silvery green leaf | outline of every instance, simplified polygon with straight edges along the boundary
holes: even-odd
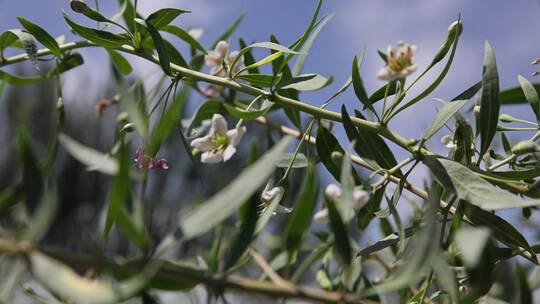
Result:
[[[59,140],[66,150],[76,159],[87,166],[88,170],[92,171],[95,170],[107,175],[115,175],[118,170],[118,165],[116,160],[101,152],[89,147],[82,144],[76,141],[70,137],[64,134],[59,134]]]
[[[437,113],[435,117],[427,128],[422,136],[422,139],[427,140],[436,133],[439,129],[443,127],[446,122],[452,118],[455,114],[457,112],[467,103],[467,100],[463,100],[455,101],[449,103],[441,100],[444,105]]]
[[[459,250],[460,255],[464,262],[467,266],[472,268],[476,266],[482,257],[483,251],[491,235],[489,228],[481,227],[477,227],[473,228],[463,228],[457,231],[455,237],[455,241]]]

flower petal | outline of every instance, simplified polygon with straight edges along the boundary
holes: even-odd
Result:
[[[223,154],[223,160],[224,162],[229,160],[235,153],[236,152],[236,148],[233,146],[229,144],[226,149],[222,152]]]
[[[201,162],[204,163],[217,163],[222,161],[223,159],[223,152],[218,150],[213,150],[205,152],[201,155]]]
[[[224,117],[220,114],[214,114],[212,118],[212,130],[216,133],[221,136],[226,135],[227,131],[227,122]]]
[[[208,136],[200,137],[202,138],[197,138],[191,141],[191,146],[196,149],[200,151],[205,152],[210,150],[214,148],[214,146],[212,142],[211,137],[207,135]]]
[[[384,67],[380,69],[376,75],[377,78],[381,80],[390,81],[395,80],[396,78],[396,74],[388,67]]]
[[[325,195],[330,198],[335,200],[341,196],[342,192],[341,188],[338,185],[334,184],[330,184],[326,187],[325,191]]]
[[[241,126],[241,127],[234,129],[228,130],[226,134],[228,138],[229,142],[229,145],[237,146],[241,140],[246,131],[246,127],[245,126]]]
[[[220,59],[223,59],[227,53],[229,48],[229,44],[226,41],[222,40],[218,42],[215,48],[215,54],[219,56]]]
[[[328,209],[324,208],[317,212],[314,216],[314,220],[319,223],[328,223],[329,217]]]

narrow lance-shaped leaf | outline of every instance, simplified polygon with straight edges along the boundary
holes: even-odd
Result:
[[[68,152],[76,159],[87,166],[88,170],[95,170],[108,175],[115,175],[118,170],[118,165],[116,160],[103,153],[92,148],[86,146],[78,142],[64,134],[59,134],[59,140],[60,142]]]
[[[59,57],[61,56],[62,52],[56,40],[46,31],[42,28],[36,24],[22,17],[17,17],[18,20],[24,28],[36,38],[40,42],[53,53],[54,56]]]
[[[369,99],[366,91],[364,87],[363,81],[360,75],[359,70],[359,64],[358,59],[355,55],[352,66],[352,81],[355,94],[360,102],[364,105],[364,108],[366,108],[376,115],[377,114]]]
[[[466,104],[468,100],[453,101],[449,103],[441,100],[444,104],[442,108],[438,112],[422,136],[422,140],[427,140],[437,132],[441,128]]]
[[[334,245],[342,263],[346,266],[350,265],[352,261],[352,248],[346,227],[340,215],[340,213],[336,207],[333,201],[325,196],[325,205],[328,210],[330,221],[330,226],[332,231],[334,235]]]
[[[298,249],[301,245],[304,236],[309,228],[312,218],[316,203],[317,195],[317,186],[316,171],[313,165],[309,165],[307,169],[305,178],[296,200],[295,201],[293,212],[289,217],[286,228],[287,233],[286,240],[286,246],[289,251]]]
[[[342,115],[343,125],[346,131],[349,140],[356,140],[355,150],[360,156],[369,160],[384,169],[390,169],[396,166],[397,162],[392,152],[382,138],[377,134],[358,129],[353,125],[349,115],[344,105],[342,107]],[[363,119],[365,119],[360,112],[356,110],[356,116]],[[403,176],[400,170],[395,172],[399,176]]]
[[[293,89],[299,91],[311,91],[318,90],[327,86],[332,83],[333,77],[328,78],[328,79],[318,74],[303,74],[305,75],[300,75],[282,82],[278,86],[279,89]]]
[[[485,51],[484,66],[482,84],[482,92],[479,118],[481,143],[480,154],[482,156],[486,153],[495,135],[498,121],[500,107],[499,94],[499,79],[495,56],[491,45],[486,40],[485,47]]]
[[[167,25],[160,29],[161,30],[169,33],[174,35],[187,43],[192,47],[200,51],[204,54],[208,54],[205,48],[195,39],[187,32],[181,28],[177,26],[171,25]]]
[[[357,140],[352,140],[350,145],[344,155],[341,166],[341,173],[340,178],[342,193],[340,198],[340,202],[337,208],[341,215],[341,219],[343,220],[344,224],[348,224],[355,216],[355,209],[357,208],[353,193],[354,192],[355,182],[352,173],[352,166],[351,155]]]
[[[513,87],[506,89],[500,91],[500,105],[517,104],[523,104],[527,102],[527,99],[523,92],[523,90],[520,85],[516,87]],[[540,83],[532,83],[533,86],[538,95],[540,95]]]
[[[129,38],[109,32],[86,27],[80,25],[71,20],[64,12],[64,18],[68,24],[76,33],[82,37],[103,47],[108,48],[116,48],[120,47],[125,44],[129,45],[132,42]]]
[[[264,156],[255,163],[246,169],[232,182],[189,215],[180,220],[180,227],[185,237],[189,239],[196,237],[206,232],[225,219],[254,193],[265,182],[275,169],[275,165],[280,159],[282,154],[289,146],[291,139],[290,137],[285,137]]]
[[[153,13],[146,18],[146,21],[151,24],[156,30],[160,30],[164,27],[168,25],[173,21],[180,15],[184,13],[189,13],[190,11],[174,8],[163,8]]]
[[[332,14],[325,16],[319,21],[315,27],[312,32],[306,40],[302,49],[303,54],[298,56],[298,57],[292,70],[292,76],[298,76],[302,72],[304,64],[307,58],[307,56],[317,37],[322,30],[334,16],[334,12]]]
[[[164,42],[161,36],[156,28],[148,21],[143,20],[136,17],[135,21],[146,28],[152,39],[154,43],[154,47],[155,47],[159,57],[159,63],[163,70],[167,75],[172,76],[172,71],[170,65],[170,58],[168,53],[165,47]]]
[[[540,122],[540,100],[539,95],[534,86],[524,77],[520,75],[518,75],[518,80],[520,84],[524,94],[533,111],[534,112],[538,122]]]
[[[264,48],[274,50],[278,52],[294,54],[300,54],[300,53],[292,50],[284,46],[271,42],[258,42],[260,43],[256,43],[249,45],[241,50],[240,50],[238,54],[230,65],[230,69],[233,70],[233,68],[237,63],[240,58],[242,58],[243,54],[250,50],[250,49],[257,48]],[[278,53],[273,53],[276,54]],[[276,58],[272,59],[273,60]]]
[[[96,10],[88,6],[84,1],[78,0],[71,0],[70,5],[73,11],[80,13],[91,19],[95,21],[113,24],[127,31],[122,25],[114,21],[114,19],[109,19]],[[115,16],[117,18],[122,15],[127,7],[127,3],[123,3],[119,11]]]
[[[106,49],[109,54],[111,58],[111,60],[115,67],[124,75],[129,75],[132,71],[133,70],[131,65],[127,59],[119,53],[111,49]]]
[[[426,157],[422,160],[430,169],[441,184],[449,190],[454,191],[459,198],[469,202],[474,205],[486,210],[495,210],[513,208],[520,208],[540,205],[540,199],[524,199],[494,186],[478,176],[472,171],[465,166],[457,162],[445,159],[437,159],[433,157]]]

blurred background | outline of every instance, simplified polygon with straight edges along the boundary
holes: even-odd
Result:
[[[530,75],[536,70],[529,63],[540,54],[540,6],[538,0],[523,0],[511,1],[497,0],[467,1],[418,0],[404,1],[387,0],[371,1],[343,0],[324,2],[321,14],[336,13],[333,19],[322,31],[310,53],[303,72],[335,77],[334,83],[321,91],[301,94],[302,101],[318,106],[340,88],[349,76],[353,57],[360,54],[365,45],[366,53],[361,72],[369,94],[385,83],[374,77],[383,64],[376,50],[386,50],[387,46],[402,40],[418,46],[415,62],[422,71],[446,37],[447,27],[461,15],[464,30],[452,68],[440,87],[419,105],[398,115],[390,125],[406,137],[417,138],[436,113],[438,104],[432,98],[451,99],[481,79],[485,39],[491,43],[496,53],[502,88],[517,86],[517,74],[523,75],[533,82],[540,81]],[[204,33],[200,40],[207,48],[236,17],[245,12],[246,16],[230,40],[233,49],[237,49],[240,36],[248,43],[269,40],[270,34],[275,34],[283,45],[291,43],[305,30],[316,4],[315,0],[290,1],[284,0],[201,0],[193,1],[171,0],[139,0],[139,6],[144,17],[161,7],[175,7],[193,11],[178,18],[175,23],[185,28],[202,28]],[[151,172],[148,198],[152,235],[157,241],[177,223],[177,215],[183,203],[202,200],[223,187],[240,171],[252,139],[265,132],[261,127],[250,123],[250,131],[238,155],[225,164],[194,167],[188,159],[177,134],[173,135],[157,155],[168,158],[171,168],[167,171]],[[61,150],[55,170],[59,181],[61,207],[58,220],[44,240],[48,245],[93,253],[99,246],[98,234],[103,205],[107,198],[109,178],[97,173],[86,172],[83,166]],[[66,133],[85,144],[104,151],[113,143],[113,130],[118,109],[112,108],[100,118],[95,115],[95,104],[103,99],[109,99],[117,93],[111,83],[111,65],[107,53],[99,49],[82,49],[86,64],[62,75],[66,114]],[[38,153],[43,153],[53,133],[55,96],[53,81],[45,83],[24,87],[9,87],[0,100],[0,190],[10,185],[20,169],[15,151],[17,126],[26,126]],[[0,31],[21,27],[15,17],[22,16],[42,26],[55,36],[66,35],[66,41],[76,41],[81,39],[71,33],[62,16],[62,9],[85,25],[94,25],[70,12],[68,0],[0,0]],[[143,77],[147,91],[160,80],[160,68],[139,59],[127,56],[135,69],[130,78]],[[351,89],[328,107],[336,112],[344,104],[351,110],[361,106]],[[528,119],[534,117],[528,105],[504,107],[501,112]],[[119,238],[107,249],[117,254],[134,252],[127,242]],[[412,90],[411,96],[429,85],[441,70],[439,65]],[[37,74],[30,63],[26,62],[5,68],[17,74]],[[117,1],[100,1],[100,8],[105,15],[111,16],[117,8]],[[204,99],[194,93],[189,100],[185,116],[189,116]],[[530,221],[522,223],[532,244],[537,241],[536,228],[529,227],[536,217],[534,213]],[[439,153],[446,153],[438,138],[450,132],[444,130],[427,145]],[[425,170],[419,170],[410,179],[421,186],[428,177]],[[377,240],[380,236],[373,228],[362,238],[364,244]],[[343,130],[338,126],[336,132],[344,147],[348,145]],[[409,156],[394,145],[398,160]],[[516,219],[520,211],[508,211],[503,216]],[[12,49],[6,52],[6,57],[18,53]],[[178,44],[179,49],[187,54],[188,48]],[[195,251],[197,247],[186,246],[182,249]],[[324,175],[324,183],[332,181],[330,176]],[[42,69],[47,70],[47,63],[38,63]],[[524,138],[511,137],[513,142]],[[262,148],[268,144],[260,139]]]

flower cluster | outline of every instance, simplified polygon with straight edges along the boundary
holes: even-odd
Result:
[[[227,123],[224,117],[219,114],[214,114],[212,118],[211,127],[207,135],[203,137],[194,139],[191,143],[192,147],[202,152],[201,158],[201,162],[206,163],[217,163],[222,161],[224,162],[230,159],[236,153],[236,147],[240,141],[246,130],[245,125],[234,129],[228,130]]]
[[[415,45],[411,45],[400,40],[397,45],[393,47],[389,45],[386,55],[387,63],[385,67],[381,68],[377,74],[377,77],[382,80],[391,81],[408,76],[412,73],[417,69],[416,65],[412,63],[412,60],[415,55],[417,47]]]
[[[162,169],[166,170],[169,168],[169,164],[167,160],[162,158],[163,159],[157,159],[148,155],[144,154],[144,153],[141,147],[137,147],[134,157],[134,162],[136,167],[140,169],[146,168],[151,169]]]
[[[238,56],[239,52],[235,51],[229,52],[229,44],[225,41],[219,41],[216,45],[215,49],[207,54],[204,58],[205,65],[210,68],[210,73],[214,75],[222,77],[226,77],[228,72],[225,68],[231,69],[231,73],[234,74],[238,73],[244,67],[244,63],[243,56],[239,58],[233,67],[229,66],[234,62]],[[210,85],[203,93],[208,96],[212,96],[223,91],[223,87],[215,85]]]
[[[369,200],[370,196],[368,192],[360,189],[355,189],[353,192],[353,198],[355,202],[354,209],[357,211],[361,209]],[[325,195],[335,203],[339,203],[339,200],[342,194],[342,189],[338,185],[334,184],[329,184],[325,190]],[[328,208],[324,207],[314,215],[314,220],[320,223],[327,223],[329,218]]]

